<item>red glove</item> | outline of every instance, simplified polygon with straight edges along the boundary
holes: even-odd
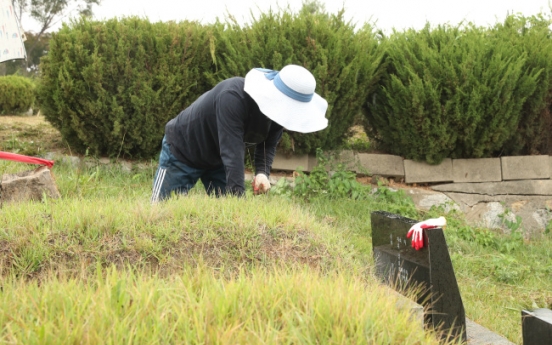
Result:
[[[438,228],[442,228],[446,226],[446,219],[442,216],[437,218],[428,219],[424,221],[414,224],[409,230],[407,234],[407,238],[413,237],[411,244],[414,249],[418,250],[422,248],[424,244],[423,237],[423,230],[425,229]]]

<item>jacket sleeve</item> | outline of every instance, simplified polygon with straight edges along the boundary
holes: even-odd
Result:
[[[264,142],[257,144],[255,150],[255,174],[264,173],[268,177],[270,173],[273,161],[275,156],[276,150],[277,145],[281,138],[283,132],[283,128],[279,125],[274,122],[272,122],[270,129],[269,134],[267,138]]]
[[[216,100],[216,115],[220,154],[225,169],[227,182],[226,192],[236,195],[243,195],[245,190],[244,183],[244,175],[245,171],[244,164],[245,147],[244,140],[244,130],[245,126],[246,110],[242,100],[237,95],[230,92],[222,92]]]

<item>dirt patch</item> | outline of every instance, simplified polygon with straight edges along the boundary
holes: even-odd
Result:
[[[69,152],[66,145],[64,145],[61,135],[51,124],[47,122],[43,116],[38,115],[36,116],[0,116],[0,151],[4,151],[32,156],[41,156],[48,152],[56,152],[62,154],[68,154]]]
[[[19,124],[29,126],[35,126],[44,124],[48,124],[44,117],[45,116],[38,115],[36,116],[0,116],[0,125],[8,125],[10,126]]]

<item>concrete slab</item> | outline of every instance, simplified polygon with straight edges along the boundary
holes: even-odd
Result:
[[[405,177],[404,160],[402,157],[398,156],[382,154],[373,154],[359,153],[357,155],[361,168],[356,172],[371,175],[377,175],[386,177],[403,178]],[[364,169],[367,171],[360,171]]]
[[[552,178],[552,156],[548,156],[548,170],[550,173],[550,178]]]
[[[431,165],[426,163],[418,162],[411,160],[404,160],[405,183],[426,183],[449,182],[453,182],[452,164],[452,160],[448,158],[437,165]]]
[[[515,156],[501,157],[502,173],[502,177],[504,181],[511,180],[538,179],[550,179],[550,157],[547,155],[537,155],[535,156]]]
[[[351,171],[356,172],[358,171],[360,167],[358,155],[353,151],[351,150],[342,150],[344,151],[337,152],[333,152],[331,153],[336,163],[339,163],[344,165],[346,169]]]
[[[336,151],[325,151],[324,154],[325,158],[329,160],[329,163],[326,169],[329,172],[337,169],[337,164],[344,164],[346,170],[356,172],[359,166],[357,154],[351,150],[340,150]],[[314,167],[319,163],[315,155],[309,155],[309,171],[312,171]]]
[[[431,188],[436,191],[443,192],[454,192],[468,194],[473,194],[488,195],[492,196],[497,195],[552,195],[552,180],[520,180],[516,181],[489,182],[483,183],[455,183],[432,186]]]
[[[549,160],[548,158],[549,164],[549,171],[551,175],[551,179],[552,177],[552,156],[549,156]]]
[[[453,179],[454,183],[475,182],[497,182],[502,181],[502,174],[500,158],[483,158],[479,159],[452,159]]]
[[[515,345],[507,339],[497,334],[467,318],[466,319],[466,330],[468,339],[467,340],[467,344],[472,345]]]
[[[309,159],[309,155],[305,154],[301,155],[286,156],[286,155],[280,153],[276,153],[272,166],[272,170],[296,171],[297,170],[306,171],[310,168],[309,163],[310,163]]]
[[[467,318],[466,319],[466,323],[467,345],[515,345],[512,342],[500,335],[495,333],[488,329]],[[405,296],[388,287],[386,290],[389,296],[397,299],[396,307],[400,310],[408,310],[411,314],[412,321],[419,326],[421,331],[424,330],[424,326],[423,307]]]

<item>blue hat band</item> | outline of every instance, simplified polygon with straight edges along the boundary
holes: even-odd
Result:
[[[277,71],[266,69],[258,68],[256,69],[264,73],[266,78],[273,81],[275,87],[281,92],[287,96],[295,100],[302,102],[310,102],[315,94],[304,94],[296,91],[292,89],[284,83],[282,79],[280,78],[279,71]]]

